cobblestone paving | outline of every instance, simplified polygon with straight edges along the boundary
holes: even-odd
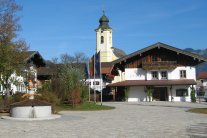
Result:
[[[207,125],[207,115],[203,114],[198,114],[186,112],[185,111],[190,108],[195,107],[207,107],[207,103],[200,104],[168,102],[144,102],[140,103],[104,103],[104,105],[109,105],[117,107],[113,110],[103,111],[78,111],[74,112],[68,111],[61,112],[62,116],[60,119],[53,120],[47,121],[16,121],[0,119],[0,138],[68,138],[172,138],[201,137],[205,136],[206,129]]]

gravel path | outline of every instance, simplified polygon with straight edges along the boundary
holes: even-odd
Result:
[[[1,119],[0,122],[0,138],[68,138],[153,138],[170,138],[203,137],[207,137],[207,114],[198,114],[186,112],[187,109],[192,108],[203,107],[207,108],[207,103],[200,104],[168,102],[142,102],[140,103],[104,103],[104,105],[109,105],[117,107],[113,110],[103,111],[67,111],[61,112],[62,116],[61,118],[55,120],[45,121],[17,121]]]

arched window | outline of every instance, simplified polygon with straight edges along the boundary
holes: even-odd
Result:
[[[104,42],[104,38],[105,37],[101,36],[101,44],[105,43]]]

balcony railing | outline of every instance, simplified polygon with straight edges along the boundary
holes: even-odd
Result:
[[[175,69],[177,66],[177,62],[175,61],[155,61],[151,62],[143,62],[142,65],[143,69],[148,70],[158,70],[162,69],[169,70]]]

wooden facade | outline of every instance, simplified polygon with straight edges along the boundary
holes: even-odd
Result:
[[[176,67],[183,66],[194,66],[203,62],[203,60],[198,57],[198,55],[181,50],[161,43],[158,43],[151,46],[136,52],[122,58],[114,62],[116,63],[114,67],[115,71],[118,68],[123,71],[124,71],[125,68],[142,68],[146,70],[168,69],[175,69]]]

